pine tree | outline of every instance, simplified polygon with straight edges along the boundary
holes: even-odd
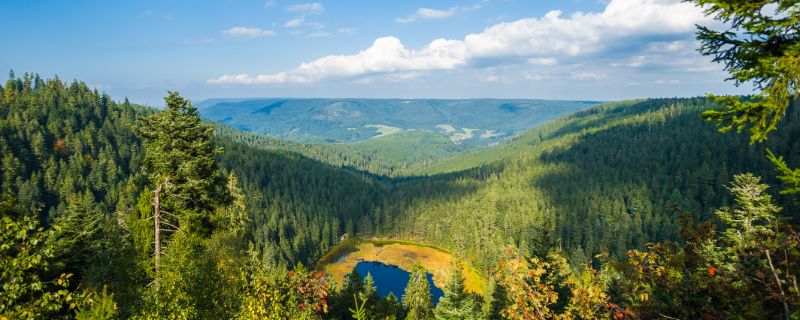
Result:
[[[406,319],[411,320],[427,320],[433,317],[432,309],[433,305],[426,271],[423,266],[417,263],[412,268],[409,281],[405,289],[402,301],[407,313]]]

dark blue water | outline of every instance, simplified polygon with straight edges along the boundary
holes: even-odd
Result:
[[[385,264],[378,262],[374,262],[360,261],[355,268],[356,272],[363,278],[370,272],[377,288],[377,292],[381,297],[385,297],[391,292],[401,300],[410,277],[410,273],[403,270],[395,266]],[[428,272],[427,277],[431,292],[432,300],[435,305],[444,294],[442,290],[434,285],[432,278],[432,274]]]

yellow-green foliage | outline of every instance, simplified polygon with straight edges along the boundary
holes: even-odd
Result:
[[[49,278],[46,276],[52,265],[59,248],[56,242],[62,233],[59,225],[46,229],[39,226],[35,215],[23,212],[17,205],[8,200],[0,203],[0,318],[19,319],[38,319],[47,317],[68,309],[75,309],[78,305],[77,296],[69,290],[69,280],[73,274],[63,273],[54,275]]]
[[[608,318],[610,314],[608,297],[605,291],[606,287],[599,276],[597,271],[588,266],[584,266],[576,272],[570,267],[564,256],[553,252],[544,259],[534,257],[529,259],[519,255],[514,248],[507,248],[505,257],[501,262],[495,275],[498,281],[506,290],[506,306],[501,312],[502,316],[508,319],[594,319]],[[559,292],[568,292],[566,300],[559,296]]]
[[[265,268],[254,255],[251,262],[249,271],[244,276],[247,284],[242,309],[238,317],[242,319],[322,319],[322,314],[328,311],[328,306],[326,300],[328,293],[328,285],[321,273],[307,271],[301,264],[292,271]]]

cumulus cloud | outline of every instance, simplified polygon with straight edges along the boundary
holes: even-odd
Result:
[[[394,22],[401,23],[408,23],[416,21],[418,19],[440,19],[449,17],[454,15],[458,9],[458,7],[452,7],[444,10],[440,10],[428,8],[419,8],[414,14],[404,18],[396,18]]]
[[[265,37],[269,37],[277,35],[276,31],[270,30],[266,30],[258,28],[238,27],[234,27],[222,31],[222,35],[223,34],[229,37],[238,38],[250,38]]]
[[[478,33],[468,35],[461,39],[436,39],[420,50],[408,49],[398,38],[389,36],[376,39],[371,46],[355,54],[326,56],[300,65],[293,69],[273,74],[251,76],[247,74],[225,75],[207,82],[215,84],[252,84],[309,83],[326,79],[453,69],[495,61],[520,61],[539,66],[553,65],[563,60],[596,56],[617,51],[632,51],[628,56],[630,66],[643,65],[647,59],[637,62],[634,57],[642,51],[650,50],[651,43],[662,42],[667,47],[679,47],[674,41],[691,37],[696,24],[704,24],[710,21],[699,8],[679,0],[611,0],[603,12],[587,13],[578,12],[566,17],[559,11],[552,11],[539,18],[530,18],[495,24]],[[576,79],[595,80],[608,77],[601,73],[574,71],[570,76]],[[620,49],[621,44],[634,47]]]
[[[312,3],[306,3],[291,5],[285,9],[290,12],[294,12],[302,14],[314,14],[323,13],[325,10],[324,6],[319,2]]]

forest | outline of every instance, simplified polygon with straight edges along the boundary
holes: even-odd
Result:
[[[399,137],[361,147],[292,142],[240,131],[202,118],[196,106],[176,92],[168,92],[163,110],[115,99],[83,83],[12,71],[0,91],[0,191],[0,319],[500,319],[794,319],[800,317],[798,203],[800,180],[800,120],[797,85],[800,75],[796,27],[800,18],[795,1],[774,2],[782,16],[768,18],[759,12],[770,0],[751,5],[735,1],[696,0],[712,16],[758,38],[747,40],[701,27],[697,35],[703,55],[723,64],[735,83],[756,82],[758,92],[751,96],[713,96],[694,98],[656,98],[606,103],[556,119],[517,135],[500,145],[466,152],[433,137]],[[404,296],[379,297],[372,278],[353,272],[339,285],[319,270],[318,260],[345,237],[409,240],[443,248],[476,267],[490,281],[485,296],[467,291],[457,264],[438,304],[432,303],[424,267],[414,266]],[[417,156],[397,139],[433,139],[437,157]]]

